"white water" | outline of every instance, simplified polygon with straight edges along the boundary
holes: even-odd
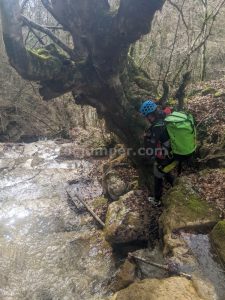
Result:
[[[97,230],[96,225],[88,214],[84,213],[80,214],[70,208],[67,200],[66,189],[73,194],[74,190],[87,200],[101,195],[102,191],[99,182],[89,176],[91,171],[96,168],[96,162],[82,160],[70,161],[57,161],[61,148],[67,145],[58,145],[53,142],[43,141],[25,145],[14,144],[10,145],[0,144],[0,300],[19,299],[61,300],[100,299],[105,292],[106,283],[114,269],[110,248],[101,246],[105,243],[101,232]],[[77,184],[68,187],[67,180],[76,180]]]

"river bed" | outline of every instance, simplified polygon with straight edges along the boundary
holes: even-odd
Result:
[[[114,271],[114,262],[108,246],[104,244],[104,240],[92,218],[85,212],[79,213],[71,208],[68,203],[66,191],[77,193],[86,200],[102,195],[102,189],[97,179],[90,177],[90,173],[96,168],[97,162],[83,159],[69,160],[58,160],[62,148],[68,146],[50,141],[41,141],[30,144],[0,144],[0,289],[0,299],[4,300],[13,299],[67,300],[78,299],[90,300],[100,299],[106,292],[106,283]],[[77,183],[69,187],[67,183],[72,180]]]

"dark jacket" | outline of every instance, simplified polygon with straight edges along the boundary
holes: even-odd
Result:
[[[144,142],[146,150],[147,156],[150,160],[151,159],[155,158],[157,162],[163,165],[164,165],[168,164],[171,160],[171,151],[169,135],[167,131],[164,119],[167,115],[162,112],[161,113],[157,119],[148,129],[145,134],[145,138]]]

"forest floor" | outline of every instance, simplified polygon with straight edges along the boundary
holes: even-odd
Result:
[[[204,170],[197,173],[194,169],[192,174],[188,175],[194,187],[206,201],[215,204],[217,208],[221,211],[221,215],[224,219],[225,213],[225,180],[224,155],[220,153],[225,153],[225,79],[206,82],[204,82],[192,85],[189,89],[189,94],[187,102],[187,108],[194,116],[196,121],[199,144],[199,148],[204,147],[204,153],[199,153],[199,159],[205,159],[204,154],[206,158],[213,154],[213,155],[217,155],[219,152],[221,160],[217,166],[212,164],[207,167],[207,162],[204,168]]]
[[[200,196],[208,202],[214,205],[219,209],[221,213],[221,217],[224,218],[225,216],[225,174],[224,170],[218,169],[212,169],[205,172],[203,171],[199,173],[195,173],[191,174],[188,176],[194,188],[200,195]]]

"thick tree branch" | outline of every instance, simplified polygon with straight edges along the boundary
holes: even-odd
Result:
[[[116,19],[116,22],[118,30],[125,40],[125,42],[132,43],[139,39],[143,35],[148,33],[150,29],[152,19],[153,19],[155,12],[161,8],[163,4],[164,0],[121,0],[120,5]]]
[[[24,45],[22,33],[22,26],[19,2],[14,0],[2,0],[0,2],[3,36],[6,49],[10,62],[10,63],[24,79],[42,82],[43,84],[48,83],[49,85],[49,89],[57,90],[57,93],[60,88],[67,91],[73,86],[79,76],[77,76],[77,68],[71,61],[64,56],[60,54],[54,46],[45,49],[41,52],[36,52],[27,50]],[[67,81],[67,85],[65,84],[65,80]],[[74,74],[72,77],[70,73]]]
[[[46,44],[44,43],[42,38],[39,37],[39,36],[32,27],[29,27],[29,34],[31,32],[32,32],[32,33],[36,38],[39,43],[43,46]],[[27,42],[29,35],[28,33],[28,35],[24,43],[25,43],[26,46],[27,44]]]
[[[88,59],[90,55],[91,44],[96,35],[98,36],[103,34],[108,26],[101,21],[107,16],[109,17],[109,11],[110,7],[107,0],[77,0],[69,1],[55,0],[51,2],[47,0],[41,0],[43,5],[52,15],[64,28],[66,30],[70,32],[73,38],[74,43],[76,60],[79,61],[84,61]]]
[[[24,24],[31,28],[35,29],[43,33],[44,33],[56,44],[67,53],[69,54],[69,55],[72,59],[74,58],[74,54],[73,50],[66,45],[55,35],[47,28],[40,25],[36,23],[24,16],[21,16],[21,20],[22,20]]]
[[[136,150],[139,146],[141,135],[146,124],[140,117],[138,110],[140,103],[139,99],[133,99],[132,87],[144,94],[151,93],[152,86],[142,73],[135,74],[132,81],[129,77],[128,54],[129,46],[149,31],[152,19],[156,10],[162,7],[163,0],[121,0],[121,4],[117,14],[110,12],[108,0],[63,0],[41,1],[44,5],[64,28],[71,33],[75,45],[76,64],[58,51],[54,45],[49,45],[37,51],[27,51],[23,44],[21,15],[17,0],[0,0],[2,9],[4,38],[7,50],[11,63],[22,77],[41,83],[40,94],[47,100],[61,95],[72,90],[77,102],[83,105],[88,104],[96,108],[98,113],[106,119],[107,126],[118,135],[127,146]],[[46,33],[46,28],[40,27],[26,19],[32,29]],[[54,43],[58,43],[54,37]]]

